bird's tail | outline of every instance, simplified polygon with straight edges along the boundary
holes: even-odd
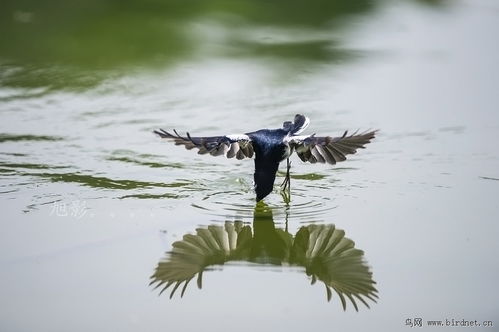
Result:
[[[301,114],[296,114],[293,122],[289,121],[285,122],[283,125],[283,129],[289,130],[290,134],[292,135],[296,135],[300,133],[305,130],[308,126],[310,122],[309,118]]]

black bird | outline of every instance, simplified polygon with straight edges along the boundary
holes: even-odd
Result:
[[[244,134],[206,137],[193,137],[187,132],[185,137],[180,136],[177,131],[173,129],[174,135],[162,129],[153,131],[161,137],[173,140],[176,145],[184,145],[186,149],[199,148],[198,154],[210,154],[214,156],[224,155],[228,158],[236,157],[237,159],[252,158],[255,154],[255,169],[254,178],[257,203],[272,191],[279,163],[287,158],[287,170],[286,177],[282,185],[285,190],[290,184],[290,177],[289,173],[290,167],[289,156],[295,151],[303,162],[335,164],[346,159],[345,155],[355,153],[358,148],[362,148],[375,137],[376,130],[359,134],[355,133],[349,136],[346,130],[341,137],[320,137],[313,135],[297,136],[307,128],[310,122],[309,118],[297,113],[293,122],[289,121],[284,122],[282,128],[276,129],[264,129]]]

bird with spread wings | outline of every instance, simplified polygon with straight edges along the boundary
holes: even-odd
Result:
[[[162,138],[173,140],[176,145],[184,145],[186,149],[198,148],[198,154],[209,154],[213,156],[223,155],[229,158],[243,159],[255,157],[255,167],[254,178],[256,197],[257,202],[263,199],[272,191],[279,164],[283,160],[287,159],[287,170],[285,179],[282,185],[283,189],[290,188],[290,156],[294,151],[303,162],[335,164],[346,159],[346,155],[356,153],[357,149],[362,148],[375,137],[376,130],[359,133],[349,134],[346,130],[343,135],[338,137],[307,135],[300,135],[308,126],[310,122],[309,118],[298,113],[293,120],[284,122],[282,128],[274,129],[263,129],[243,134],[201,137],[194,137],[187,132],[185,136],[181,136],[175,129],[172,134],[162,129],[153,131]]]

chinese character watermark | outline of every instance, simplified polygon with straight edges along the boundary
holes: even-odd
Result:
[[[87,212],[88,208],[86,206],[86,201],[75,200],[68,203],[59,201],[53,202],[51,210],[50,215],[54,215],[60,217],[64,217],[69,216],[74,217],[80,219],[84,217]]]
[[[416,318],[410,319],[412,318],[407,318],[405,322],[405,325],[411,327],[423,327],[422,320],[423,322],[422,318]]]

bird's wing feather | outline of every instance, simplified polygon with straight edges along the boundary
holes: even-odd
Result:
[[[324,137],[316,137],[315,135],[305,136],[291,136],[286,140],[289,144],[296,152],[302,161],[313,163],[324,163],[335,164],[346,159],[346,155],[356,153],[357,149],[362,148],[374,138],[377,131],[375,130],[359,134],[355,133],[349,136],[347,131],[340,137],[332,137],[328,136]]]
[[[250,138],[246,135],[229,135],[221,136],[199,137],[194,137],[187,133],[185,137],[181,136],[176,130],[173,130],[174,134],[168,132],[162,129],[153,131],[162,138],[170,139],[174,141],[175,145],[184,145],[187,150],[195,148],[199,149],[198,154],[208,154],[215,156],[223,155],[229,158],[235,157],[238,159],[251,158],[254,154],[253,146]]]

